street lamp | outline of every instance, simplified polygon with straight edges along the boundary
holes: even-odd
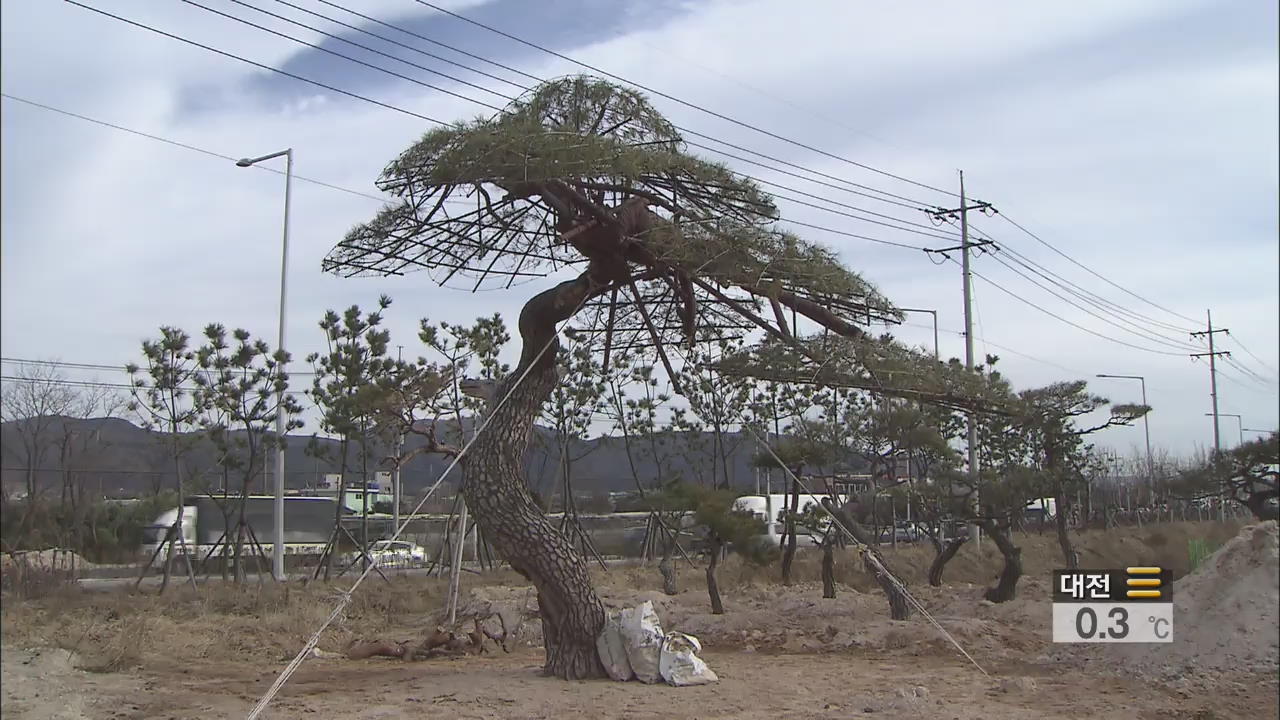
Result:
[[[1265,434],[1269,434],[1275,432],[1274,430],[1257,429],[1249,428],[1242,428],[1242,432],[1251,432]]]
[[[1237,419],[1239,434],[1240,445],[1244,443],[1243,434],[1244,430],[1242,422],[1242,418],[1240,414],[1222,413],[1218,413],[1219,416],[1224,417],[1233,417]],[[1212,417],[1214,413],[1205,413],[1206,416]]]
[[[939,353],[938,336],[937,311],[928,309],[898,308],[902,312],[907,312],[928,313],[932,315],[934,348],[935,360],[940,359]]]
[[[272,572],[277,581],[284,581],[284,502],[285,480],[285,454],[284,441],[286,429],[283,387],[277,394],[276,430],[277,444],[275,461],[274,534]],[[283,156],[286,161],[286,169],[279,310],[278,349],[283,355],[279,370],[283,375],[287,363],[283,362],[285,347],[288,250],[293,149],[288,149],[255,158],[243,158],[235,162],[238,167],[249,167],[261,162]]]
[[[1149,429],[1149,412],[1143,414],[1146,454],[1147,458],[1148,474],[1149,481],[1154,474]],[[1149,408],[1145,388],[1145,378],[1141,376],[1102,374],[1095,375],[1099,378],[1120,379],[1136,379],[1140,381],[1142,390],[1142,401],[1143,405]]]

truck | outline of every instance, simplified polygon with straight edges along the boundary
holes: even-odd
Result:
[[[239,496],[199,495],[188,497],[184,505],[182,536],[189,554],[201,563],[222,552],[221,545],[229,541],[234,544],[234,531],[239,515]],[[284,500],[285,555],[321,555],[334,534],[337,503],[336,497],[286,496]],[[250,495],[245,498],[245,522],[265,551],[270,554],[274,536],[274,495]],[[142,551],[157,564],[162,564],[167,553],[166,538],[177,519],[178,511],[176,507],[164,512],[143,529]],[[175,555],[181,552],[181,543],[174,546]],[[344,516],[352,516],[350,509],[344,509]],[[344,517],[344,525],[351,521]]]
[[[750,513],[764,523],[763,539],[776,545],[780,542],[785,530],[784,513],[790,506],[790,494],[770,494],[768,495],[747,495],[737,498],[732,506],[734,510]],[[799,494],[798,512],[803,513],[808,506],[821,504],[822,499],[831,496],[824,494]],[[817,544],[818,540],[814,538],[808,529],[797,526],[797,537],[808,537],[813,544]]]

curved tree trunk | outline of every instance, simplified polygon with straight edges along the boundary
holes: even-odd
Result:
[[[889,603],[892,620],[907,620],[911,613],[911,606],[904,593],[905,585],[886,563],[874,544],[874,538],[866,528],[856,521],[847,507],[831,509],[831,514],[849,533],[861,548],[864,569],[874,577],[884,592]]]
[[[1000,551],[1004,559],[1004,564],[995,587],[989,588],[984,595],[986,599],[995,603],[1005,602],[1014,599],[1016,594],[1016,585],[1022,573],[1021,549],[1014,545],[1009,534],[1009,525],[1001,525],[989,520],[980,522],[980,526],[989,535]]]
[[[955,556],[966,541],[967,537],[956,537],[948,540],[944,545],[934,539],[936,554],[928,572],[928,583],[934,587],[940,587],[945,565]]]
[[[593,588],[584,559],[569,540],[551,524],[534,501],[522,471],[522,457],[529,444],[534,421],[557,381],[555,360],[558,349],[556,323],[571,316],[599,288],[586,274],[536,295],[523,307],[518,324],[523,343],[521,360],[509,376],[501,382],[492,396],[488,428],[477,436],[467,459],[468,480],[462,492],[485,537],[510,565],[533,583],[538,594],[546,654],[544,673],[565,679],[602,677],[604,673],[595,645],[606,619],[603,606]]]

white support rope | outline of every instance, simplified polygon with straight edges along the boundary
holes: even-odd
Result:
[[[377,566],[371,562],[349,589],[345,591],[331,614],[313,634],[301,650],[285,668],[247,716],[247,720],[256,720],[266,708],[317,645],[323,632],[336,620],[351,601],[354,592]],[[412,512],[389,540],[394,542],[409,524],[448,475],[470,449],[510,397],[554,343],[561,337],[563,330],[559,328],[531,361],[497,404],[486,414],[483,422],[438,478]],[[590,291],[569,317],[577,313],[591,296]]]
[[[845,533],[861,551],[864,557],[870,557],[874,565],[888,578],[898,592],[902,594],[930,624],[934,626],[965,658],[985,676],[989,678],[989,674],[923,606],[906,588],[896,576],[887,570],[868,546],[861,542],[841,521],[829,508],[819,502],[818,507],[830,517],[833,523]],[[796,484],[805,490],[807,494],[813,495],[813,491],[780,459],[769,444],[761,439],[758,433],[748,424],[741,425],[762,445],[773,459]]]

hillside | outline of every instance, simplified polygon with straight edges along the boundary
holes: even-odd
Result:
[[[174,473],[168,455],[167,433],[155,433],[120,418],[76,419],[54,418],[45,432],[52,440],[35,466],[37,483],[55,493],[62,483],[63,471],[58,441],[70,432],[74,449],[66,465],[76,473],[76,482],[107,496],[127,496],[152,492],[159,487],[174,487]],[[649,454],[634,449],[630,461],[621,438],[602,437],[574,443],[571,453],[574,492],[625,491],[636,488],[631,466],[648,486],[659,476],[658,465]],[[290,435],[286,458],[288,488],[314,487],[326,473],[339,472],[339,442],[328,438]],[[680,475],[692,480],[705,479],[713,463],[713,434],[667,435],[660,440],[658,454],[663,457],[664,478]],[[526,466],[532,487],[541,495],[549,495],[559,477],[559,454],[552,431],[538,426],[536,438],[526,457]],[[17,425],[17,421],[0,424],[0,477],[9,492],[19,492],[25,485],[29,462]],[[718,476],[738,488],[754,488],[755,472],[750,464],[755,447],[752,439],[736,433],[726,436],[723,452],[728,470],[717,470]],[[405,494],[413,494],[433,483],[448,464],[445,458],[418,454],[401,473]],[[206,439],[198,438],[185,464],[188,475],[202,475],[210,486],[221,486],[221,479],[215,476],[215,449]],[[389,448],[381,447],[373,449],[367,471],[379,470],[375,459],[387,456]],[[360,475],[358,452],[350,451],[349,473]],[[421,438],[411,437],[406,440],[408,450],[421,445]],[[454,424],[441,428],[441,434],[453,432]],[[447,482],[456,482],[456,469]],[[313,442],[319,453],[308,451]]]

